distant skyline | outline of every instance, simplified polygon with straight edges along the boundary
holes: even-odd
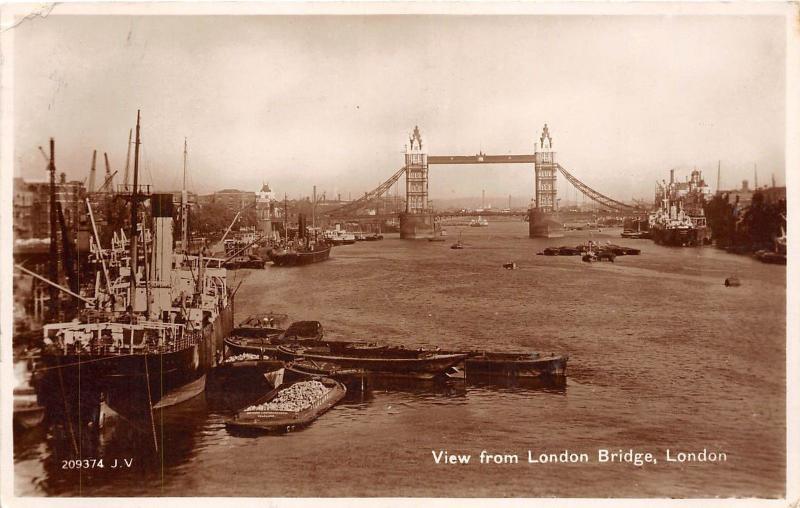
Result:
[[[57,165],[71,179],[88,178],[93,148],[98,150],[98,181],[104,170],[102,154],[106,150],[119,183],[124,168],[128,131],[134,126],[137,108],[142,110],[141,179],[167,191],[181,188],[183,137],[189,138],[189,189],[202,194],[226,188],[256,191],[266,181],[278,195],[308,195],[315,184],[319,193],[356,197],[377,186],[401,166],[409,132],[418,124],[428,153],[438,155],[532,153],[544,123],[548,122],[559,162],[590,187],[618,199],[652,199],[655,180],[667,179],[671,168],[681,180],[696,166],[715,190],[718,160],[722,161],[722,188],[736,188],[746,178],[753,186],[753,168],[757,164],[759,183],[785,183],[785,27],[783,18],[766,16],[155,16],[58,16],[58,5],[47,18],[33,18],[15,28],[15,176],[43,179],[45,163],[37,147],[55,137]],[[532,167],[523,165],[493,166],[433,166],[430,173],[431,200],[478,196],[532,196]],[[560,198],[574,201],[574,190],[559,177]]]

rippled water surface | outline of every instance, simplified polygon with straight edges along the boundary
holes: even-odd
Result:
[[[62,471],[61,460],[75,457],[68,439],[55,429],[15,434],[16,490],[19,495],[148,496],[446,496],[702,497],[733,496],[781,497],[785,491],[785,267],[766,265],[710,248],[682,249],[659,247],[646,240],[620,240],[618,231],[576,232],[562,240],[530,240],[523,222],[493,222],[489,228],[462,228],[466,250],[449,250],[450,242],[402,241],[391,235],[384,240],[334,248],[330,261],[305,267],[234,272],[231,287],[245,279],[236,298],[236,321],[265,309],[288,313],[292,318],[321,320],[329,337],[378,340],[406,345],[568,352],[570,357],[566,387],[471,384],[376,386],[364,393],[354,393],[305,430],[277,436],[241,437],[228,434],[223,423],[242,394],[211,392],[157,416],[158,454],[153,453],[153,431],[121,420],[96,436],[81,436],[81,454],[110,461],[134,458],[132,468]],[[544,246],[582,243],[589,237],[644,249],[641,256],[619,257],[616,263],[585,264],[577,257],[535,256]],[[659,463],[642,466],[596,463],[597,449],[652,451]],[[664,450],[704,450],[726,452],[726,463],[665,463]],[[527,452],[587,452],[593,460],[587,464],[528,464]],[[473,455],[468,465],[436,465],[431,453],[441,451]],[[519,455],[518,464],[479,464],[480,451]],[[741,288],[724,288],[723,280],[734,274],[742,280]],[[503,270],[506,261],[516,261],[518,270]],[[458,228],[450,228],[450,239],[455,240]]]

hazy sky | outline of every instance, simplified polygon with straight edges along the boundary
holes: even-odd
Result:
[[[58,169],[79,180],[88,176],[92,150],[107,151],[113,169],[124,170],[128,130],[134,125],[137,107],[142,110],[142,179],[163,189],[180,189],[184,135],[189,139],[190,189],[202,193],[225,188],[256,189],[267,180],[279,194],[309,194],[314,183],[320,191],[360,194],[378,185],[402,165],[404,145],[414,125],[419,125],[429,154],[531,153],[545,122],[549,124],[559,162],[587,184],[615,198],[651,197],[655,179],[667,178],[670,167],[682,178],[696,165],[715,188],[717,160],[722,160],[722,186],[731,187],[753,177],[753,165],[758,164],[759,182],[784,181],[785,34],[782,17],[430,16],[313,17],[309,16],[195,17],[59,16],[57,8],[47,19],[30,19],[15,29],[15,175],[44,179],[44,160],[36,147],[56,138]],[[531,196],[533,181],[531,166],[432,166],[431,197],[438,198],[461,196]],[[559,180],[561,197],[574,198],[564,178]]]

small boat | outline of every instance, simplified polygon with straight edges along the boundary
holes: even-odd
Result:
[[[463,244],[461,239],[461,235],[459,232],[459,238],[457,242],[451,245],[450,249],[462,249],[464,248],[464,244]]]
[[[548,247],[543,250],[543,254],[547,256],[569,256],[580,255],[581,251],[579,247],[574,248],[566,246],[561,246],[559,247]]]
[[[616,256],[629,255],[639,255],[642,251],[639,249],[621,246],[614,244],[609,243],[601,248],[609,250]]]
[[[596,251],[588,251],[582,255],[582,261],[592,263],[590,262],[609,261],[613,263],[616,257],[614,253],[608,250],[598,250]]]
[[[231,270],[244,268],[255,269],[264,269],[267,261],[253,254],[249,254],[245,255],[236,256],[226,261],[223,265],[224,268]]]
[[[240,323],[232,332],[236,334],[246,334],[251,329],[253,334],[258,336],[264,333],[282,333],[286,329],[281,326],[288,322],[290,316],[280,313],[269,312],[263,313],[253,314]]]
[[[581,260],[589,263],[593,262],[606,260],[613,263],[616,256],[610,249],[599,247],[594,241],[590,241],[587,243],[576,247],[582,254]]]
[[[741,283],[738,277],[733,276],[725,279],[724,284],[727,287],[737,287],[741,285]]]
[[[253,404],[239,411],[225,422],[227,429],[234,431],[279,432],[288,432],[309,425],[345,397],[347,389],[343,384],[331,378],[323,377],[322,378],[296,382],[273,389]]]
[[[501,352],[472,351],[465,352],[468,356],[465,362],[467,377],[476,376],[505,376],[530,378],[561,377],[566,376],[566,367],[569,356],[552,353],[548,354],[516,352],[505,353]]]
[[[477,217],[479,218],[471,220],[468,226],[473,227],[488,227],[489,225],[488,221],[484,219],[480,216]]]
[[[634,239],[650,239],[652,234],[648,231],[623,231],[620,236],[623,238]]]
[[[20,429],[26,430],[34,428],[38,426],[43,422],[45,415],[45,408],[38,403],[37,397],[35,389],[28,387],[22,387],[13,389],[13,422],[14,426]]]
[[[284,248],[271,251],[270,258],[274,265],[283,267],[288,266],[301,266],[324,261],[330,258],[331,245],[326,242],[316,242],[305,246]]]
[[[383,240],[384,238],[382,234],[377,233],[373,233],[369,235],[366,235],[365,240],[368,241],[374,241]]]
[[[573,256],[580,255],[581,253],[579,249],[565,246],[563,246],[558,248],[558,255],[563,256]]]
[[[367,370],[356,368],[346,368],[331,362],[316,361],[303,358],[299,358],[290,362],[286,363],[285,368],[287,375],[290,379],[302,379],[322,377],[326,377],[334,379],[343,383],[349,387],[358,387],[363,388],[366,383]]]
[[[786,254],[774,251],[766,250],[759,250],[754,253],[754,257],[760,261],[765,263],[774,264],[786,264]]]
[[[321,323],[317,321],[296,321],[284,330],[266,327],[261,328],[255,327],[235,328],[230,336],[224,338],[224,345],[226,346],[228,355],[250,354],[257,355],[261,359],[275,355],[277,351],[277,346],[281,344],[298,343],[308,343],[322,345],[322,340],[324,333]]]
[[[503,263],[503,268],[511,270],[513,270],[517,268],[517,266],[515,262],[506,262],[508,263]]]
[[[469,355],[462,353],[442,354],[436,351],[412,350],[401,348],[386,348],[376,351],[366,350],[362,351],[354,350],[347,350],[337,353],[326,347],[306,347],[301,345],[287,346],[282,345],[277,348],[282,358],[294,360],[300,358],[309,360],[334,363],[343,367],[364,369],[370,373],[400,377],[410,377],[420,379],[431,379],[443,375],[447,369],[463,362]]]
[[[226,347],[226,356],[245,355],[252,355],[241,359],[256,359],[261,360],[278,356],[278,346],[295,344],[307,346],[326,347],[335,353],[344,352],[366,352],[384,349],[388,346],[367,342],[323,340],[324,332],[322,325],[317,321],[298,321],[292,323],[287,329],[275,331],[267,328],[261,329],[263,333],[258,334],[259,328],[245,329],[249,335],[235,333],[243,329],[240,328],[234,329],[234,333],[223,340]]]

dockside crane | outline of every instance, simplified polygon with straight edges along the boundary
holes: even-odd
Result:
[[[94,150],[93,153],[91,166],[88,187],[88,192],[92,194],[95,190],[96,168],[96,160],[97,150]]]
[[[114,176],[119,172],[117,171],[111,172],[108,157],[106,152],[104,152],[105,163],[106,167],[105,179],[102,185],[98,190],[98,192],[114,192],[113,185],[113,180]]]

